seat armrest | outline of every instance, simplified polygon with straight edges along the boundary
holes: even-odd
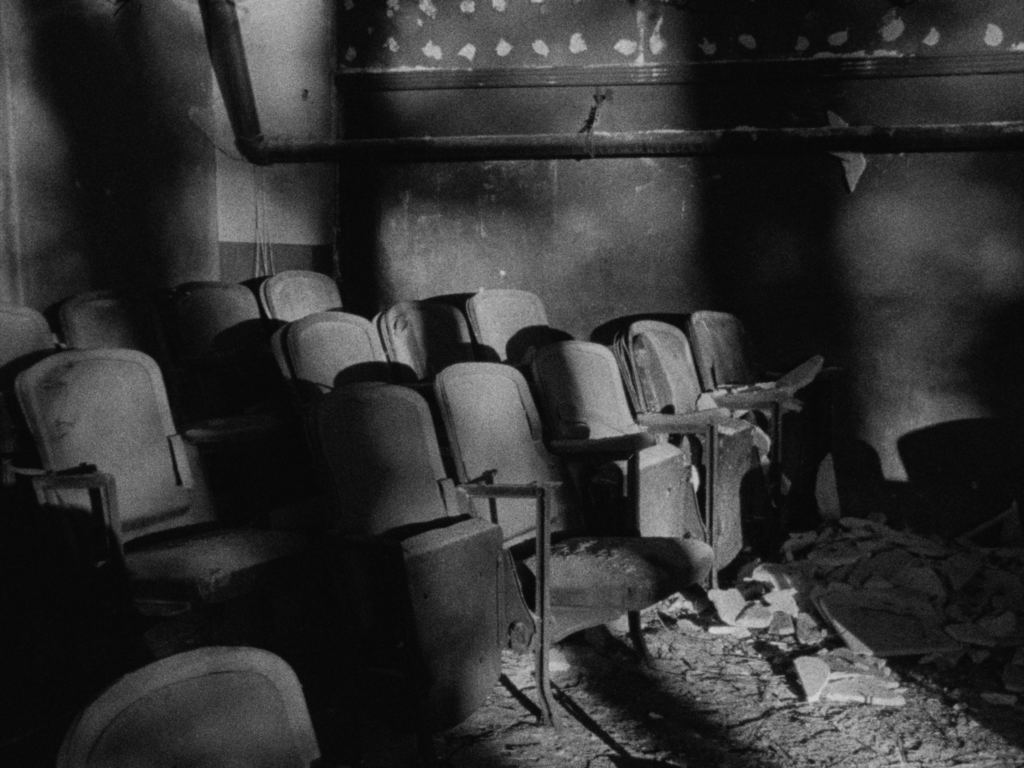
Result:
[[[638,432],[631,434],[603,438],[581,439],[558,439],[550,441],[548,446],[551,452],[561,456],[574,455],[603,455],[624,457],[656,444],[657,440],[654,435],[647,432]]]
[[[39,506],[63,507],[66,503],[60,497],[61,491],[70,491],[83,490],[88,492],[93,519],[102,526],[107,548],[123,562],[123,548],[119,535],[120,525],[115,478],[112,474],[98,471],[95,466],[83,464],[79,467],[59,472],[50,472],[32,477],[32,483]]]

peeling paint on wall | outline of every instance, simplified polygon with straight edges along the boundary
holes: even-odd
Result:
[[[933,47],[938,44],[940,37],[939,31],[934,27],[932,27],[927,35],[922,42],[929,47]]]
[[[632,56],[638,50],[638,44],[633,40],[623,38],[618,40],[613,47],[615,51],[624,56]]]
[[[893,42],[903,35],[906,27],[904,22],[899,16],[895,9],[883,16],[883,24],[880,30],[880,34],[885,42]]]
[[[458,53],[457,55],[466,59],[470,62],[472,62],[476,53],[476,47],[471,43],[467,43]]]
[[[538,39],[533,42],[532,49],[536,54],[543,57],[548,57],[550,50],[547,44],[542,40]]]
[[[443,52],[439,45],[436,44],[429,40],[421,49],[425,57],[440,61],[443,57]]]
[[[837,32],[830,34],[827,39],[828,44],[834,47],[842,46],[847,42],[849,35],[849,30],[842,30]]]
[[[664,17],[659,17],[651,34],[649,40],[649,46],[650,52],[654,55],[660,55],[665,49],[667,44],[661,33]]]
[[[992,47],[996,47],[1002,44],[1004,37],[1003,30],[996,24],[989,23],[986,28],[984,39],[985,44]]]
[[[741,34],[738,38],[738,42],[745,48],[749,50],[754,50],[757,46],[757,42],[753,35],[747,34]]]
[[[580,54],[587,50],[587,45],[582,34],[577,32],[570,37],[569,49],[572,54]]]
[[[512,45],[503,38],[499,40],[495,50],[498,57],[504,57],[510,54],[513,48]]]

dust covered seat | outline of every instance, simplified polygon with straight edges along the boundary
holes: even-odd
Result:
[[[133,349],[144,352],[159,361],[163,360],[164,347],[155,305],[143,296],[120,293],[113,291],[94,291],[74,295],[61,304],[59,312],[61,332],[65,341],[69,347],[78,349],[111,348]]]
[[[284,323],[291,322],[315,313],[342,309],[342,301],[337,282],[332,278],[324,274],[308,270],[285,270],[268,278],[261,283],[259,290],[260,302],[268,319]]]
[[[452,450],[457,479],[461,484],[491,481],[502,484],[558,484],[559,489],[549,501],[553,508],[551,526],[555,538],[550,557],[550,594],[554,642],[580,629],[613,620],[625,613],[640,611],[679,590],[703,580],[711,564],[711,549],[702,542],[675,537],[649,538],[584,536],[578,499],[572,492],[559,460],[544,447],[541,421],[524,376],[514,367],[493,363],[463,363],[446,368],[434,381],[437,397]],[[514,552],[521,543],[532,541],[537,536],[536,519],[529,499],[473,499],[477,516],[497,522],[502,529],[505,546]],[[535,557],[525,562],[533,571]]]
[[[427,381],[450,364],[474,360],[474,352],[471,333],[464,315],[455,306],[433,301],[404,301],[396,304],[379,314],[375,320],[388,360],[403,367],[405,381]]]
[[[366,383],[341,386],[314,403],[309,432],[336,509],[334,530],[341,534],[325,545],[337,554],[329,558],[364,643],[361,651],[371,686],[387,685],[369,670],[397,667],[405,681],[407,698],[420,700],[418,723],[429,730],[441,730],[461,722],[481,705],[501,673],[498,634],[498,576],[501,560],[501,530],[494,524],[459,512],[453,483],[446,478],[429,409],[423,397],[409,388],[390,384]]]
[[[140,607],[168,602],[222,602],[253,588],[275,562],[306,550],[307,541],[297,535],[259,529],[211,529],[215,516],[201,473],[193,472],[194,450],[175,431],[159,369],[151,358],[134,350],[99,349],[62,351],[43,360],[18,376],[15,389],[45,469],[54,474],[88,464],[113,481],[100,524],[110,539],[113,558],[122,556],[129,587]],[[42,503],[94,512],[79,477],[54,475],[38,478]]]
[[[57,768],[173,768],[179,766],[246,766],[250,768],[310,768],[321,756],[301,687],[292,669],[282,659],[266,651],[243,647],[208,647],[171,656],[126,675],[105,691],[77,717],[66,735],[57,760]]]
[[[752,425],[720,409],[697,410],[702,392],[690,345],[682,330],[665,322],[654,320],[640,320],[632,323],[615,338],[613,349],[637,421],[640,425],[654,427],[665,424],[670,429],[678,429],[677,435],[691,435],[698,441],[703,472],[705,519],[711,521],[712,539],[718,543],[724,559],[735,555],[742,541],[741,530],[745,486],[751,497],[762,484]]]
[[[17,375],[37,361],[54,352],[56,348],[53,335],[44,316],[38,311],[28,307],[0,304],[0,458],[3,486],[12,485],[15,481],[14,465],[35,464],[36,459],[30,441],[25,434],[23,420],[14,393],[14,382]]]
[[[362,381],[393,381],[397,378],[394,369],[388,362],[378,334],[372,323],[362,317],[344,312],[328,311],[315,313],[294,321],[275,332],[272,338],[272,348],[282,373],[289,382],[296,399],[303,407],[343,384]]]
[[[528,362],[530,350],[554,341],[569,339],[568,334],[550,327],[543,301],[533,292],[516,289],[482,289],[466,301],[466,314],[480,352],[481,359],[518,365]]]

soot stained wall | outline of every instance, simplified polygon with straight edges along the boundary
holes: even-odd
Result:
[[[894,495],[914,486],[905,439],[941,424],[1021,415],[1022,343],[1018,311],[1024,291],[1024,180],[1019,153],[868,156],[865,172],[848,180],[849,162],[826,154],[793,157],[489,162],[346,168],[341,181],[349,247],[343,256],[354,307],[371,312],[396,300],[506,286],[533,290],[545,300],[553,323],[583,338],[601,322],[624,314],[718,308],[741,315],[764,368],[780,370],[817,351],[846,366],[849,389],[839,401],[837,459],[850,512],[886,511]],[[782,4],[688,2],[689,12],[667,3],[520,1],[353,3],[339,11],[342,99],[347,137],[577,131],[586,128],[596,96],[611,94],[598,108],[593,130],[825,125],[830,111],[851,124],[910,124],[1023,119],[1021,75],[1013,57],[1024,54],[1024,9],[1012,2],[894,5],[886,1]],[[706,76],[687,66],[722,61],[776,62],[780,60],[836,64],[809,77]],[[912,512],[919,520],[978,513],[978,506],[1005,502],[1005,493],[970,499],[972,478],[954,474],[959,508],[942,512],[927,493]],[[984,428],[950,449],[982,458],[994,449]]]

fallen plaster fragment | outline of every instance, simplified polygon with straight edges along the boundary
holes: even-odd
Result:
[[[614,50],[624,56],[632,56],[637,50],[638,46],[635,41],[622,38],[614,46]]]
[[[428,58],[434,59],[440,61],[443,57],[442,50],[439,45],[435,44],[431,41],[428,41],[425,46],[421,49],[423,54]]]
[[[474,0],[463,0],[460,4],[460,12],[467,14],[471,14],[475,12],[475,4]]]
[[[737,41],[745,48],[752,50],[756,49],[757,45],[756,39],[751,34],[740,34]]]
[[[798,642],[803,645],[815,645],[821,643],[825,638],[825,632],[821,629],[817,623],[809,614],[801,613],[796,618],[795,636]]]
[[[748,601],[735,589],[720,590],[713,589],[708,591],[708,597],[714,606],[719,617],[725,624],[735,625],[737,618],[746,607]]]
[[[973,645],[988,647],[997,647],[1000,643],[998,638],[976,625],[971,623],[958,623],[946,626],[945,631],[951,637],[959,641]]]
[[[832,34],[827,37],[827,41],[831,46],[836,47],[843,45],[847,42],[849,34],[849,30],[842,30]]]
[[[492,0],[492,6],[496,12],[502,13],[506,11],[507,7],[507,0]]]
[[[661,34],[661,29],[664,18],[659,16],[653,31],[649,38],[649,49],[652,54],[657,55],[661,53],[666,48],[667,44]]]
[[[723,625],[714,625],[707,628],[707,633],[714,635],[718,635],[731,636],[739,638],[745,638],[751,635],[750,631],[743,627]]]
[[[934,27],[932,27],[929,32],[927,36],[924,38],[923,43],[931,47],[937,45],[940,39],[940,34],[938,30]]]
[[[986,692],[981,694],[982,699],[991,704],[998,706],[1013,706],[1017,704],[1018,698],[1016,695],[993,692]]]
[[[764,601],[774,612],[782,612],[796,618],[800,611],[796,599],[796,590],[792,589],[785,590],[778,590],[770,592],[763,596]]]
[[[1015,636],[1018,632],[1018,623],[1015,614],[1009,611],[1005,611],[994,616],[990,616],[980,620],[977,623],[978,627],[998,638],[1004,638]]]
[[[581,33],[577,32],[570,37],[569,49],[571,53],[578,54],[587,50],[587,45]]]
[[[768,629],[769,634],[781,637],[789,636],[795,634],[795,623],[794,619],[790,614],[780,611],[775,611]]]
[[[467,43],[458,53],[457,55],[466,59],[471,63],[474,59],[476,51],[475,46],[471,43]]]
[[[1004,667],[1001,675],[1004,686],[1008,691],[1015,693],[1024,693],[1024,664],[1019,664],[1012,661]],[[1017,649],[1019,654],[1021,649]]]
[[[794,659],[794,665],[798,679],[808,702],[817,702],[829,681],[830,670],[827,664],[820,658],[813,656],[804,656]]]
[[[894,590],[862,590],[853,592],[831,592],[820,597],[817,602],[818,610],[829,622],[847,646],[856,653],[882,657],[936,653],[954,650],[958,647],[953,637],[939,631],[932,607],[925,600],[915,606],[914,601],[902,599],[897,595],[890,595]]]
[[[1004,38],[1004,34],[1001,28],[994,24],[991,23],[987,25],[984,40],[985,44],[991,47],[995,47],[1001,45]]]
[[[533,51],[538,55],[543,57],[547,57],[550,51],[548,45],[542,40],[538,39],[533,42],[532,47]]]
[[[980,648],[972,648],[967,651],[967,655],[973,663],[978,664],[983,662],[991,656],[991,651]]]
[[[508,55],[512,50],[513,46],[503,38],[498,41],[498,43],[495,50],[498,57],[504,57]]]
[[[858,677],[828,682],[821,696],[824,700],[838,702],[847,702],[862,703],[880,706],[902,707],[906,705],[906,699],[901,695],[891,690],[885,685],[865,677]]]
[[[398,52],[400,45],[394,37],[389,37],[385,43],[384,46],[393,53]]]
[[[753,603],[748,605],[740,612],[735,621],[736,625],[752,630],[757,629],[765,629],[769,627],[772,621],[773,615],[773,611],[768,607],[757,603]]]

